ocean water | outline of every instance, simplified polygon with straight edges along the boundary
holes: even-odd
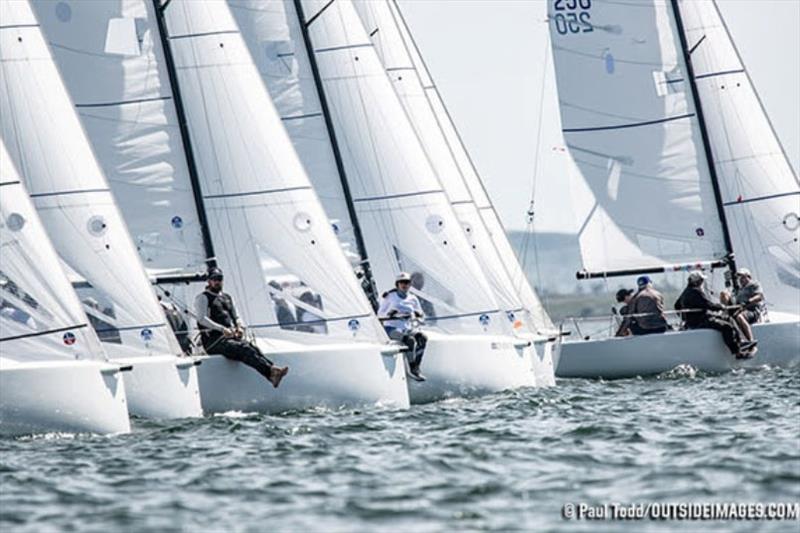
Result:
[[[309,411],[272,416],[236,412],[197,420],[158,422],[135,420],[133,434],[113,437],[56,435],[0,441],[0,531],[333,531],[550,530],[662,530],[668,527],[710,527],[720,530],[800,530],[800,522],[566,522],[560,513],[564,503],[731,502],[800,502],[800,369],[764,369],[708,377],[680,369],[657,378],[614,381],[561,380],[556,388],[518,390],[470,400],[455,399],[405,410]]]

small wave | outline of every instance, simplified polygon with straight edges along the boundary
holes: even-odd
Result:
[[[697,368],[689,364],[681,364],[671,369],[656,376],[656,379],[682,379],[686,378],[693,379],[703,374]]]

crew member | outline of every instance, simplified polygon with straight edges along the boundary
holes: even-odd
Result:
[[[754,357],[756,349],[756,341],[742,343],[739,331],[721,304],[712,301],[706,293],[703,286],[706,277],[701,271],[693,271],[688,277],[687,286],[675,303],[675,310],[686,310],[682,316],[687,329],[699,329],[706,328],[716,330],[720,332],[726,345],[734,356],[739,359]]]
[[[277,367],[263,355],[255,344],[243,340],[244,329],[231,296],[223,291],[223,272],[218,268],[211,268],[208,272],[206,289],[195,298],[196,319],[201,333],[202,344],[208,354],[219,354],[254,368],[276,388],[288,371],[288,367]]]
[[[411,284],[411,275],[402,271],[397,277],[395,283],[395,288],[384,294],[378,312],[378,316],[383,322],[385,330],[391,339],[398,340],[408,347],[407,356],[411,377],[419,381],[426,380],[419,371],[426,344],[428,339],[415,324],[425,318],[419,299],[410,292]]]

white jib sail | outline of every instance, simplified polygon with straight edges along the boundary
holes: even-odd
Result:
[[[509,271],[494,240],[508,242],[502,228],[499,235],[492,235],[459,164],[458,152],[468,169],[478,196],[494,215],[491,204],[457,134],[409,33],[393,2],[382,0],[370,2],[355,2],[354,5],[369,33],[386,71],[426,151],[487,279],[499,303],[515,327],[527,326],[528,330],[540,330],[552,326],[537,298],[522,300],[533,292],[525,279],[515,281],[512,276],[522,270],[512,252],[511,260],[516,267]],[[527,291],[520,290],[520,285],[527,287]],[[445,127],[451,131],[451,136],[447,135]]]
[[[293,2],[281,0],[228,0],[228,3],[277,110],[310,180],[351,263],[356,266],[362,261],[333,152],[329,135],[308,57],[303,42]]]
[[[332,337],[384,342],[385,335],[357,281],[287,135],[225,1],[200,2],[173,0],[164,9],[167,32],[176,67],[179,89],[186,112],[204,202],[219,263],[226,273],[226,289],[234,295],[245,322],[261,336],[324,342]]]
[[[598,272],[718,260],[727,254],[689,84],[683,80],[686,70],[673,14],[667,0],[643,0],[620,2],[602,2],[595,0],[548,0],[548,12],[564,139],[586,185],[592,193],[576,200],[574,207],[579,220],[579,240],[585,269]]]
[[[396,273],[401,270],[411,271],[413,288],[422,299],[430,324],[449,332],[508,331],[506,317],[499,317],[500,310],[423,149],[351,3],[337,2],[301,2],[303,14],[286,22],[295,27],[306,24],[322,84],[343,165],[374,276],[379,286],[385,289],[393,286]],[[295,42],[295,50],[305,48],[305,42]],[[300,30],[291,30],[290,36],[301,35]]]
[[[91,328],[72,287],[61,268],[58,258],[5,148],[4,143],[0,142],[0,357],[18,362],[72,359],[105,359],[105,355],[97,337]]]
[[[74,104],[93,146],[95,154],[106,175],[145,266],[152,275],[205,270],[205,252],[171,89],[158,33],[147,21],[152,20],[153,4],[151,0],[106,0],[74,2],[35,2],[33,6]]]
[[[488,231],[515,289],[527,311],[532,315],[535,326],[540,329],[552,329],[553,325],[550,318],[522,268],[497,212],[471,159],[428,69],[396,1],[392,0],[389,5],[410,53],[415,68],[452,154]]]
[[[27,1],[5,1],[0,3],[0,112],[2,116],[2,135],[12,160],[26,185],[46,229],[77,290],[85,311],[111,357],[172,353],[179,353],[176,340],[169,329],[105,179],[98,165],[51,56],[36,19]]]
[[[704,114],[738,267],[748,267],[762,284],[768,303],[779,310],[800,313],[800,185],[762,106],[715,3],[709,0],[679,2],[688,44],[690,48],[696,84]]]

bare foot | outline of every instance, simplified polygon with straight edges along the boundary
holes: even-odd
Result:
[[[278,388],[279,384],[289,371],[288,367],[273,367],[270,372],[269,380],[272,384],[274,388]]]

